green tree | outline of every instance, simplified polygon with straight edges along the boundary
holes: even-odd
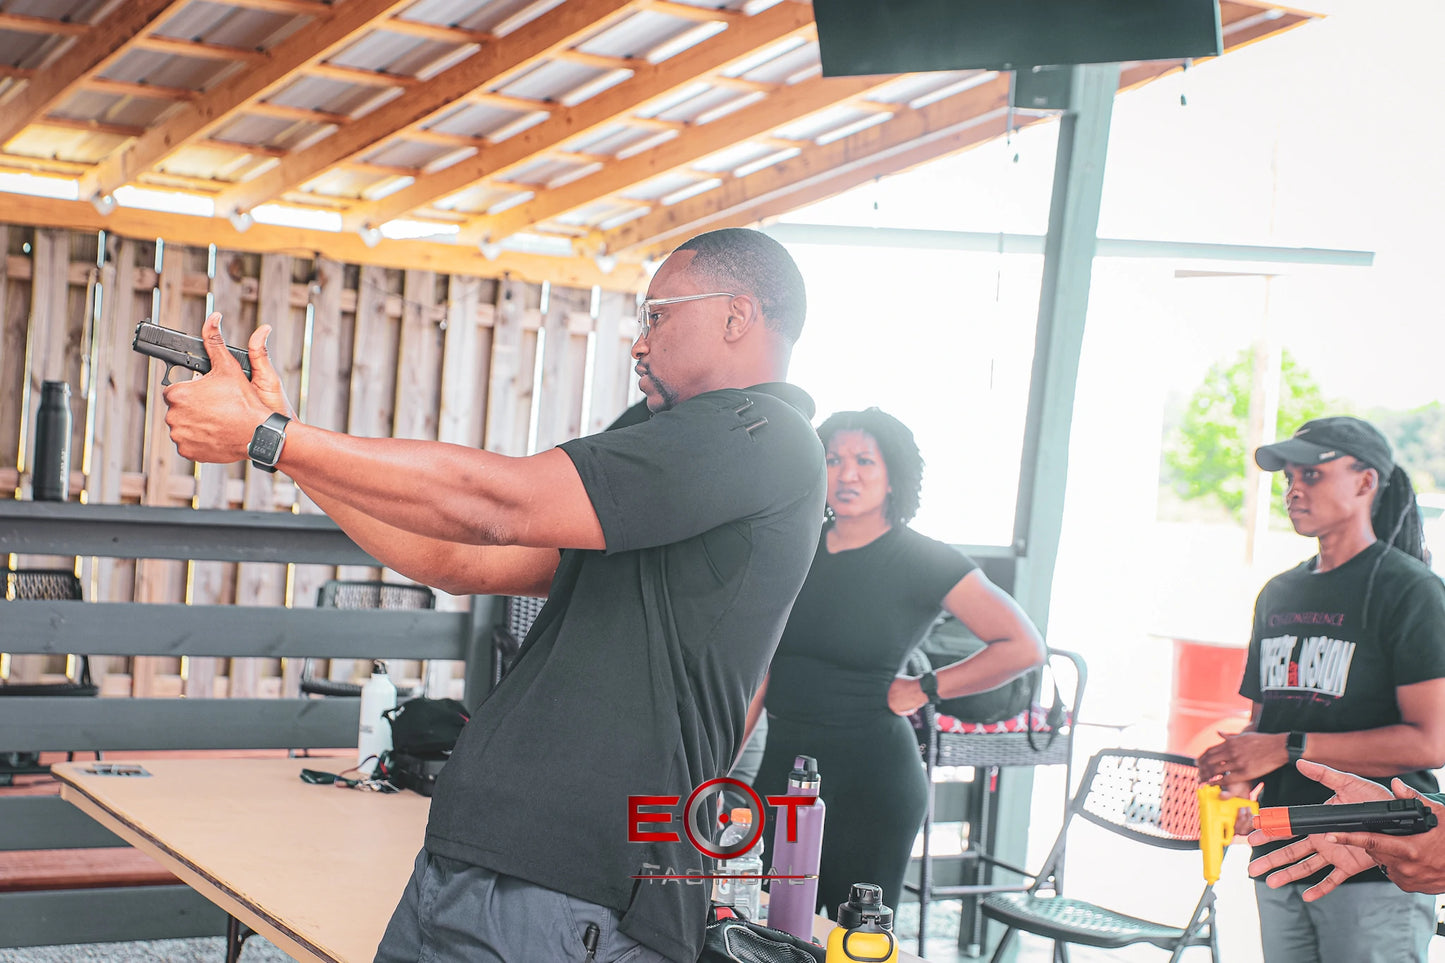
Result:
[[[1392,442],[1397,463],[1403,466],[1410,475],[1415,488],[1421,491],[1436,491],[1445,489],[1445,405],[1438,401],[1407,411],[1376,410],[1366,416],[1381,429]]]
[[[1246,462],[1253,455],[1246,450],[1248,420],[1253,384],[1253,354],[1248,348],[1231,358],[1215,362],[1191,396],[1177,426],[1165,437],[1163,481],[1183,499],[1215,499],[1238,518],[1243,512]],[[1282,352],[1280,401],[1275,437],[1287,437],[1300,423],[1326,413],[1326,401],[1314,378],[1286,351]],[[1280,498],[1275,500],[1275,510],[1282,513]]]

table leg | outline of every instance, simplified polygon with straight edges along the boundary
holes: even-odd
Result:
[[[227,921],[227,932],[226,963],[238,963],[244,942],[249,936],[254,935],[254,931],[233,916],[228,914]]]

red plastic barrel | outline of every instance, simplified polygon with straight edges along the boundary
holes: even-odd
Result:
[[[1172,691],[1167,730],[1167,751],[1193,757],[1220,741],[1219,732],[1237,733],[1248,724],[1252,707],[1250,701],[1238,695],[1247,653],[1244,647],[1174,638],[1174,666]]]

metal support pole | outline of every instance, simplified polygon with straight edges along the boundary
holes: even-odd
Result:
[[[1014,528],[1014,547],[1017,557],[1014,596],[1047,638],[1050,594],[1062,527],[1073,406],[1089,294],[1113,102],[1118,84],[1118,64],[1074,66],[1071,107],[1061,115],[1034,354]],[[1032,770],[1015,767],[1000,775],[993,854],[1006,862],[1025,864],[1033,780]]]

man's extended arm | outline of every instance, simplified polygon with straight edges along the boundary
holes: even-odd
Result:
[[[483,591],[536,594],[550,579],[560,547],[604,548],[600,524],[570,458],[558,449],[528,458],[514,458],[436,442],[356,438],[294,422],[288,425],[280,465],[365,548],[388,565],[409,576],[451,591]],[[213,366],[210,375],[166,388],[167,422],[181,455],[198,461],[225,462],[243,459],[252,431],[273,411],[287,412],[288,406],[265,350],[266,327],[257,330],[249,346],[255,382],[247,382],[234,358],[225,349],[219,330],[219,315],[210,316],[202,331]],[[481,551],[479,546],[522,546],[504,553]]]

